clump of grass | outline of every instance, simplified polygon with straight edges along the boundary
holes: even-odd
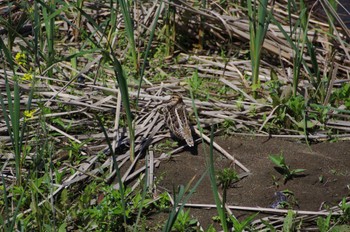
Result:
[[[235,182],[239,180],[239,178],[236,171],[234,169],[230,168],[225,168],[217,172],[217,176],[216,176],[218,184],[219,185],[222,187],[223,191],[223,199],[222,201],[224,205],[226,204],[226,200],[227,192],[228,188]]]
[[[189,231],[187,232],[193,231],[197,231],[197,225],[198,221],[190,216],[190,210],[182,210],[178,215],[176,220],[173,226],[173,229],[171,230],[180,231]]]
[[[270,16],[268,13],[267,5],[268,1],[266,0],[260,1],[252,0],[248,0],[247,5],[249,20],[250,44],[250,54],[252,66],[252,88],[255,99],[257,96],[257,91],[260,87],[259,73],[259,69],[262,49],[265,37],[270,21]]]

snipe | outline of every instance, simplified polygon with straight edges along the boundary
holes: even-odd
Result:
[[[188,113],[186,109],[186,106],[183,101],[181,96],[174,94],[170,99],[165,105],[163,109],[163,111],[166,123],[171,132],[178,138],[184,140],[185,140],[189,147],[195,146],[194,145],[193,139],[192,135],[188,120]]]

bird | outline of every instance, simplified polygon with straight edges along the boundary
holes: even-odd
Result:
[[[194,143],[192,133],[189,124],[188,117],[188,113],[186,109],[186,106],[181,96],[177,94],[173,94],[170,99],[169,101],[165,102],[166,103],[164,107],[163,106],[163,110],[165,121],[167,126],[170,130],[178,139],[185,140],[188,146],[190,147],[194,146]]]

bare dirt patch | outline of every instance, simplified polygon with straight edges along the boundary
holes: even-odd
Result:
[[[270,207],[275,200],[274,192],[288,190],[293,193],[297,204],[292,205],[294,209],[318,211],[322,205],[334,206],[344,197],[349,195],[350,175],[350,141],[342,141],[334,143],[325,142],[309,146],[294,140],[258,138],[254,137],[219,137],[214,140],[248,168],[252,174],[236,183],[234,187],[229,189],[227,199],[229,205],[260,207]],[[169,161],[161,162],[160,167],[156,170],[156,174],[161,180],[158,186],[172,192],[179,185],[187,185],[195,177],[194,183],[206,169],[206,158],[209,153],[209,146],[205,144],[205,150],[200,144],[195,152],[186,151],[172,157]],[[301,168],[306,169],[303,176],[290,180],[284,185],[282,177],[274,168],[274,164],[269,160],[268,156],[282,153],[291,169]],[[207,176],[198,187],[188,203],[215,204],[209,179]],[[217,215],[216,210],[208,210],[191,208],[191,215],[199,220],[204,229],[213,224],[212,217]],[[215,151],[214,155],[216,170],[231,166],[230,161]],[[253,213],[251,212],[233,211],[236,216],[240,217]],[[241,172],[237,166],[237,172]],[[279,186],[273,183],[277,181]],[[277,177],[274,181],[273,176]]]

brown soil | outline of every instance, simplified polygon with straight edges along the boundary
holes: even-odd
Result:
[[[337,204],[342,198],[349,195],[350,175],[350,141],[344,141],[333,143],[325,142],[309,146],[293,140],[271,139],[252,137],[219,137],[214,140],[250,170],[252,174],[241,180],[228,190],[227,199],[229,205],[258,207],[270,207],[275,200],[274,195],[276,191],[288,190],[292,192],[297,203],[292,206],[296,209],[317,211],[324,204],[330,206]],[[156,172],[157,177],[159,178],[158,189],[165,189],[171,193],[179,185],[186,185],[195,177],[192,186],[206,169],[206,160],[209,153],[209,145],[200,145],[194,150],[184,152],[174,156],[168,161],[162,162]],[[276,155],[281,153],[285,155],[286,162],[292,169],[301,168],[306,169],[303,176],[289,180],[285,185],[281,174],[275,170],[274,165],[267,157],[272,154]],[[200,184],[188,203],[215,204],[209,179],[207,176]],[[191,215],[198,220],[204,229],[214,223],[212,217],[217,215],[216,210],[190,208]],[[230,161],[215,150],[214,155],[216,170],[231,166]],[[232,211],[239,218],[253,212]],[[273,176],[277,177],[278,187],[274,183]],[[235,167],[238,173],[242,172],[239,167]]]

